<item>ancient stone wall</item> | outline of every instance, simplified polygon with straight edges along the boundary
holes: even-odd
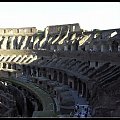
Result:
[[[12,36],[25,35],[32,35],[36,33],[37,31],[36,27],[29,27],[25,28],[0,28],[0,35],[5,36]]]

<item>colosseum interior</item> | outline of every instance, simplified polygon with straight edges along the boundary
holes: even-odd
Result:
[[[34,27],[22,28],[0,28],[0,112],[0,117],[71,117],[69,113],[74,113],[74,108],[76,104],[85,105],[89,105],[91,113],[89,117],[120,117],[120,99],[119,101],[120,93],[120,50],[120,28],[116,29],[100,30],[96,29],[89,31],[82,29],[78,23],[73,24],[67,24],[61,25],[47,26],[44,31],[38,30]]]

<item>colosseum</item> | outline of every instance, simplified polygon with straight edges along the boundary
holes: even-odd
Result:
[[[47,26],[44,31],[35,29],[37,27],[17,28],[0,28],[0,112],[0,117],[120,117],[120,97],[120,81],[119,83],[120,77],[120,28],[115,29],[101,30],[96,29],[89,31],[85,30],[80,27],[79,22],[74,24],[70,24]],[[77,110],[82,107],[87,106],[87,111],[89,111],[86,116],[78,115],[75,114],[76,110],[77,105]]]

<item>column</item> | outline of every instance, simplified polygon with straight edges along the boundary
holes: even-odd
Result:
[[[93,51],[97,51],[97,46],[95,45],[93,45]]]
[[[112,52],[112,47],[110,43],[109,46],[109,51]]]
[[[89,45],[85,45],[85,51],[89,51]]]
[[[101,47],[101,52],[108,52],[109,50],[109,45],[107,44],[102,44]]]
[[[3,63],[0,63],[0,67],[2,70],[3,66]]]
[[[65,45],[64,47],[64,51],[68,51],[68,45]]]
[[[120,52],[120,45],[118,45],[118,52]]]
[[[75,47],[72,43],[71,47],[71,51],[74,51],[75,49]]]
[[[38,68],[37,67],[35,68],[36,72],[36,77],[38,77]]]
[[[50,50],[54,51],[52,50],[54,50],[54,45],[50,45]]]
[[[62,49],[62,45],[57,45],[57,51],[61,51]]]
[[[82,95],[83,98],[84,91],[84,87],[82,82],[81,81],[82,92],[81,96]]]
[[[81,46],[78,46],[78,51],[82,51]]]

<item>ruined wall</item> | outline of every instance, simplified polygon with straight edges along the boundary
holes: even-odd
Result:
[[[15,35],[13,36],[24,35],[32,35],[36,33],[37,31],[36,27],[29,27],[25,28],[0,28],[0,35],[5,36],[12,36]]]
[[[66,24],[62,25],[48,26],[49,31],[48,29],[49,34],[58,33],[62,30],[62,32],[65,32],[69,29],[70,32],[75,32],[80,31],[80,27],[78,23],[74,23],[76,24]]]

